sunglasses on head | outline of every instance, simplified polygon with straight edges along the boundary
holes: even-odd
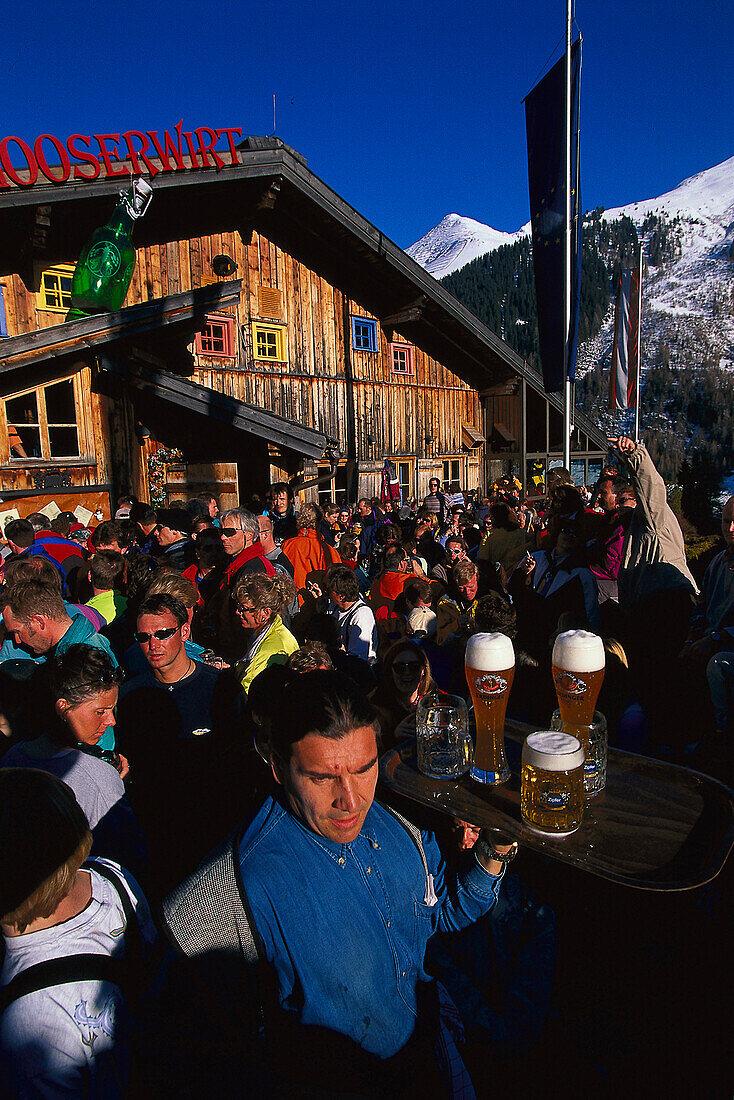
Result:
[[[167,640],[171,638],[181,629],[178,625],[177,627],[160,629],[149,633],[139,631],[134,633],[134,637],[137,642],[141,644],[148,644],[154,638],[157,640]]]
[[[238,533],[240,529],[236,528],[229,527],[227,528],[220,528],[220,535],[229,538],[233,536]]]

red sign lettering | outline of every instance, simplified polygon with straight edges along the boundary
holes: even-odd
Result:
[[[73,179],[91,180],[95,179],[100,175],[101,167],[97,158],[89,151],[90,138],[79,134],[74,134],[69,137],[67,141],[67,147],[70,154],[79,161],[90,164],[94,166],[94,170],[91,174],[87,172],[82,172],[79,165],[74,165]],[[82,142],[87,146],[87,151],[77,148],[77,142]]]
[[[24,140],[17,137],[11,136],[3,139],[0,143],[0,162],[8,176],[18,187],[29,187],[35,183],[38,176],[38,167],[33,152]],[[20,176],[11,161],[8,149],[9,142],[15,142],[18,146],[26,159],[29,175],[27,180]]]
[[[242,134],[241,128],[220,128],[200,127],[192,131],[183,131],[182,119],[173,130],[156,131],[95,134],[91,137],[79,134],[70,135],[65,144],[52,134],[40,134],[31,148],[21,137],[9,136],[0,141],[0,191],[16,187],[28,188],[35,185],[40,175],[55,185],[62,185],[69,180],[91,181],[100,178],[123,178],[146,173],[153,179],[159,172],[188,171],[213,167],[217,172],[226,167],[240,164],[235,142]],[[46,142],[53,146],[55,163],[49,164]],[[17,150],[11,160],[10,145],[16,146],[25,162],[18,157]],[[215,147],[226,136],[227,147],[223,150]],[[93,139],[100,149],[99,156],[90,148]]]
[[[54,135],[44,134],[38,137],[34,144],[34,153],[38,166],[45,177],[54,184],[61,184],[67,181],[71,173],[71,163],[66,149]],[[59,159],[62,172],[61,176],[54,175],[46,160],[43,149],[44,140],[51,142]]]

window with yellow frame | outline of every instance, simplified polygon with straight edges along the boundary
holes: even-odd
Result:
[[[38,295],[38,308],[57,313],[66,313],[71,305],[71,291],[72,279],[75,264],[60,264],[42,271]]]
[[[252,326],[253,346],[253,355],[255,359],[279,362],[287,362],[286,337],[286,327],[282,326],[253,322]]]

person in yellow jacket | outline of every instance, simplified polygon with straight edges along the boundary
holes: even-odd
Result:
[[[295,585],[289,577],[278,574],[269,578],[264,572],[246,575],[236,588],[237,612],[244,628],[250,632],[248,648],[243,657],[237,664],[236,673],[246,694],[256,676],[271,665],[285,663],[289,655],[299,648],[299,643],[281,619],[280,613],[295,597]]]

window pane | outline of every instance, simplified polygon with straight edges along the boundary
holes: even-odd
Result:
[[[585,463],[583,459],[572,459],[570,471],[573,481],[576,486],[580,486],[585,483]]]
[[[74,398],[73,381],[69,379],[46,387],[44,393],[46,404],[47,419],[49,424],[76,424],[76,412]]]
[[[76,427],[49,427],[50,458],[55,458],[75,456],[79,455],[79,450],[78,435]]]
[[[40,434],[40,429],[37,427],[32,427],[17,425],[15,429],[27,458],[39,458],[43,457],[41,449]]]
[[[36,394],[32,392],[21,396],[12,398],[6,401],[6,416],[8,423],[17,426],[24,424],[39,424],[37,408]]]

